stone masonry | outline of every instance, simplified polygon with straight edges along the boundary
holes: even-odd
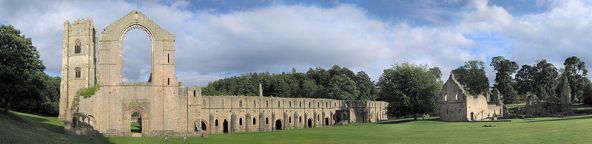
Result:
[[[489,92],[484,92],[484,94],[476,95],[472,95],[465,91],[463,86],[455,79],[454,74],[451,74],[448,80],[444,84],[440,92],[439,99],[439,113],[441,120],[446,121],[476,121],[493,120],[504,115],[503,104],[500,99],[499,92],[494,89],[491,95]]]
[[[91,18],[64,23],[64,35],[62,53],[62,74],[59,118],[65,121],[65,133],[80,135],[90,135],[97,134],[119,136],[128,136],[132,135],[130,122],[135,121],[132,117],[132,113],[138,113],[142,119],[137,120],[141,125],[141,135],[152,136],[188,136],[212,133],[268,131],[301,128],[322,127],[355,122],[374,122],[388,119],[386,112],[388,103],[379,101],[351,101],[327,99],[299,98],[286,98],[255,96],[202,96],[200,87],[184,87],[176,80],[175,62],[175,35],[163,29],[139,11],[133,11],[108,26],[102,31],[100,41],[96,37],[96,32]],[[151,39],[152,45],[152,59],[151,76],[149,82],[127,83],[122,81],[122,40],[126,32],[132,29],[139,29],[145,31]],[[91,97],[82,97],[79,93],[83,88],[100,87]]]

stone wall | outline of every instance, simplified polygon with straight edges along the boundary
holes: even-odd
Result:
[[[440,119],[444,121],[475,121],[492,120],[503,116],[503,104],[499,101],[498,97],[497,92],[490,96],[488,91],[485,95],[471,95],[465,91],[461,84],[455,79],[453,74],[451,74],[450,78],[445,82],[443,86],[439,95],[439,110]]]
[[[236,132],[263,131],[279,130],[312,127],[318,127],[331,126],[338,122],[335,114],[337,110],[351,110],[354,112],[346,123],[365,122],[374,122],[387,119],[386,112],[387,102],[367,101],[347,101],[327,99],[301,98],[260,97],[258,96],[204,96],[202,99],[202,110],[199,116],[194,123],[197,130],[203,130],[209,133]],[[224,126],[224,121],[228,121],[228,127],[226,132]],[[201,126],[202,121],[205,125],[205,128]]]
[[[212,133],[235,132],[268,131],[312,127],[321,127],[347,123],[362,122],[374,122],[387,119],[386,111],[387,103],[375,101],[346,101],[327,99],[267,97],[259,96],[201,96],[201,88],[193,87],[182,87],[181,83],[177,82],[175,72],[174,35],[161,28],[141,13],[137,11],[133,11],[107,27],[101,34],[100,43],[101,47],[97,53],[96,38],[91,19],[78,21],[73,25],[66,21],[64,39],[62,77],[60,101],[60,117],[65,120],[65,133],[83,135],[98,134],[118,136],[132,136],[131,130],[132,114],[139,113],[142,135],[151,136],[161,136],[165,135],[188,136]],[[146,31],[152,40],[152,65],[150,82],[126,83],[122,81],[122,60],[121,56],[122,48],[121,40],[127,31],[136,28]],[[91,40],[83,50],[83,54],[70,55],[73,40]],[[78,96],[77,90],[96,85],[101,88],[94,95],[87,98]],[[72,66],[84,68],[80,78],[73,78]],[[96,60],[98,54],[100,59]]]

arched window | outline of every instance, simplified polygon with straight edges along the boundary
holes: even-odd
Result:
[[[242,125],[242,118],[239,118],[239,125],[243,126]]]
[[[254,117],[253,120],[253,125],[256,125],[256,117]]]
[[[256,102],[257,101],[253,100],[253,105],[254,109],[256,106]]]
[[[218,120],[216,118],[215,122],[215,126],[218,126]]]
[[[239,101],[239,107],[242,108],[242,101]]]
[[[77,67],[74,69],[75,73],[75,78],[81,78],[81,68],[79,67]]]
[[[269,103],[270,102],[266,101],[266,107],[269,107]]]
[[[293,123],[291,121],[291,117],[288,118],[289,122],[289,123]]]
[[[447,101],[447,96],[449,95],[445,94],[444,99],[444,101]]]
[[[80,54],[82,49],[81,48],[81,44],[80,40],[77,39],[75,42],[74,51],[75,54]]]
[[[266,123],[267,125],[269,121],[267,117],[266,118]]]
[[[280,101],[278,101],[278,107],[280,107]]]
[[[299,123],[302,123],[302,117],[300,115],[299,119]]]

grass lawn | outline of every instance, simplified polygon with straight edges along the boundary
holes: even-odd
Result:
[[[592,115],[584,115],[562,118],[538,118],[527,120],[514,119],[510,122],[442,122],[434,120],[411,121],[407,120],[388,121],[383,123],[367,124],[352,124],[347,126],[292,130],[269,132],[218,134],[211,135],[207,138],[189,138],[185,141],[181,138],[170,138],[166,141],[161,137],[144,137],[140,138],[124,137],[108,137],[102,142],[117,143],[136,143],[140,144],[155,143],[249,143],[292,143],[296,144],[307,143],[339,144],[350,143],[358,144],[363,143],[479,143],[575,143],[592,143]],[[89,143],[89,139],[82,137],[68,136],[57,133],[62,123],[52,117],[41,117],[33,115],[19,113],[18,115],[29,121],[33,121],[32,126],[44,129],[55,134],[59,140],[68,139],[75,143]],[[484,125],[491,125],[495,127],[481,127]],[[5,130],[1,128],[0,134],[4,134]]]

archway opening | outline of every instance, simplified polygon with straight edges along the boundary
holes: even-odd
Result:
[[[313,123],[312,119],[308,119],[307,123],[307,127],[310,128],[312,128],[312,121]]]
[[[282,124],[281,120],[277,119],[279,120],[276,120],[275,125],[276,130],[282,130]]]
[[[228,122],[227,120],[224,120],[223,125],[223,133],[229,133],[229,129]]]
[[[207,130],[207,126],[205,122],[202,121],[201,124],[201,130],[206,131]]]
[[[328,126],[329,124],[329,119],[327,118],[325,118],[325,125]]]
[[[133,114],[132,112],[130,123],[130,131],[133,133],[142,133],[142,117],[140,113],[136,112],[134,112]]]
[[[147,82],[151,81],[152,48],[152,43],[150,37],[146,31],[140,30],[139,26],[135,26],[130,28],[130,30],[125,33],[122,39],[122,59],[123,63],[122,70],[122,78],[123,82]]]

